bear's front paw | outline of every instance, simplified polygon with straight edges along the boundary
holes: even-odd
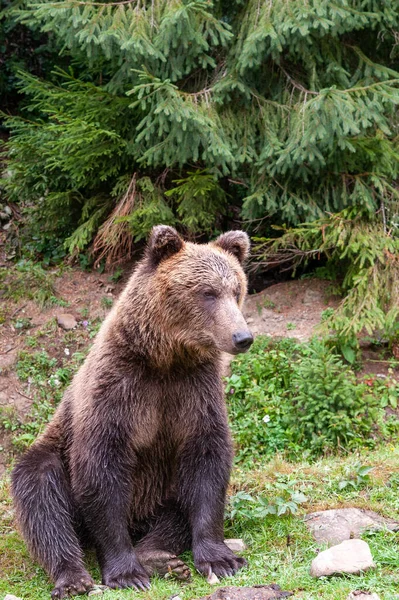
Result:
[[[247,561],[243,557],[238,557],[222,542],[205,542],[198,546],[194,551],[194,563],[197,570],[207,578],[213,573],[219,577],[232,576],[241,568],[247,565]]]
[[[123,555],[112,560],[112,562],[105,565],[102,578],[103,584],[113,589],[134,588],[138,590],[146,590],[150,588],[150,581],[147,573],[137,559],[134,553]]]
[[[93,588],[94,583],[88,572],[84,571],[69,571],[64,573],[56,580],[54,589],[52,590],[51,597],[54,600],[61,600],[61,599],[76,595],[85,594]]]

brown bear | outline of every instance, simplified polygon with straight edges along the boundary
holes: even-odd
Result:
[[[224,506],[232,459],[232,448],[225,407],[221,373],[223,352],[234,354],[247,351],[253,340],[240,310],[246,293],[246,279],[241,266],[249,251],[249,237],[242,231],[230,231],[209,244],[186,243],[172,227],[157,226],[152,231],[145,254],[101,328],[86,360],[74,379],[46,430],[24,455],[12,473],[12,489],[19,525],[31,552],[56,583],[51,597],[60,598],[88,591],[94,584],[84,565],[82,548],[89,544],[95,548],[102,574],[102,583],[112,588],[148,588],[151,573],[173,571],[180,577],[188,576],[188,569],[177,556],[187,549],[192,549],[196,570],[205,575],[229,576],[247,563],[224,544],[223,529]]]

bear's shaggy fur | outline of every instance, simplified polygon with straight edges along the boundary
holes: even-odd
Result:
[[[177,576],[186,577],[189,569],[176,556],[192,548],[196,568],[203,574],[230,575],[245,564],[245,560],[234,555],[223,542],[223,513],[232,457],[232,449],[225,408],[221,375],[222,351],[234,354],[247,350],[253,340],[240,310],[246,293],[246,281],[241,265],[248,253],[249,243],[246,233],[234,231],[222,235],[213,243],[201,245],[185,242],[172,227],[158,226],[153,229],[144,258],[136,268],[120,298],[104,322],[87,358],[68,389],[51,423],[18,463],[12,474],[12,488],[19,524],[31,552],[56,582],[51,597],[60,598],[89,590],[94,583],[84,566],[82,546],[89,544],[95,548],[102,573],[102,583],[112,588],[149,588],[149,575],[156,570],[161,573],[173,570]]]

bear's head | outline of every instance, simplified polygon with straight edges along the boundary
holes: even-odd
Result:
[[[166,332],[180,345],[189,350],[203,354],[217,350],[233,354],[244,352],[251,346],[253,339],[241,311],[247,290],[247,283],[242,266],[249,253],[249,238],[244,231],[230,231],[221,235],[214,241],[207,244],[200,244],[185,242],[173,227],[159,225],[153,228],[148,244],[144,261],[150,271],[159,317],[162,321],[162,335]]]

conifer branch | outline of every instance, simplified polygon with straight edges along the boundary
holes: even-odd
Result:
[[[88,0],[65,0],[58,2],[52,2],[48,3],[48,6],[55,7],[63,7],[72,5],[95,6],[107,7],[110,6],[118,6],[123,5],[136,4],[139,0],[121,0],[113,2],[100,2]],[[32,4],[35,5],[36,3]]]
[[[318,92],[311,90],[306,89],[303,85],[293,79],[281,65],[279,65],[279,67],[286,77],[291,83],[293,87],[297,89],[306,94],[315,95],[315,96],[319,95],[320,92]]]

